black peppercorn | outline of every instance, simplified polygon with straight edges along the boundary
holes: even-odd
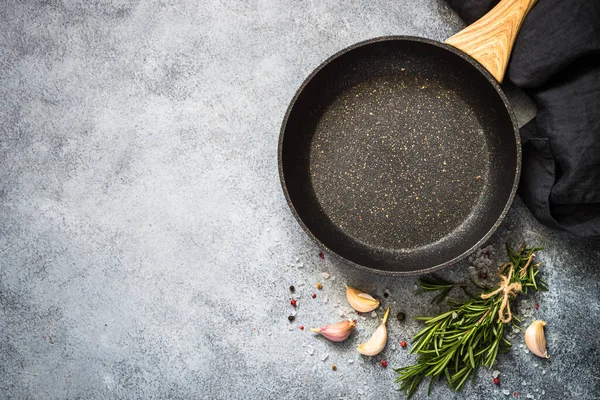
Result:
[[[403,312],[399,312],[397,315],[397,318],[400,322],[404,321],[406,317],[404,313]]]
[[[295,288],[293,285],[289,287],[290,292],[294,293],[295,292]]]
[[[291,323],[292,322],[295,320],[295,316],[291,315],[289,317],[288,315],[288,319]]]

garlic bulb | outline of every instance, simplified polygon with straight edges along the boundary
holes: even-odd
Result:
[[[380,302],[376,299],[371,296],[347,285],[346,286],[346,296],[349,303],[356,311],[363,312],[369,312],[375,310],[379,306]]]
[[[527,347],[532,353],[540,357],[549,358],[548,353],[547,355],[546,340],[544,334],[544,327],[546,324],[546,322],[541,320],[537,320],[532,322],[530,326],[527,329],[524,336],[524,340]]]
[[[341,342],[347,339],[356,325],[355,321],[351,320],[346,320],[336,323],[332,324],[319,328],[311,328],[312,332],[320,333],[321,335],[334,342]]]
[[[368,341],[362,344],[358,344],[358,352],[364,355],[369,356],[374,356],[378,354],[385,348],[387,341],[387,329],[386,324],[390,309],[389,310],[389,306],[384,316],[381,324],[376,330]]]

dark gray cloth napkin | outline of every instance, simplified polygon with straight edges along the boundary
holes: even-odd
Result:
[[[537,105],[537,117],[520,130],[523,141],[523,165],[519,194],[538,220],[548,226],[563,229],[580,236],[591,236],[600,235],[600,0],[539,0],[525,20],[514,47],[507,74],[508,79],[528,93]],[[450,5],[466,23],[472,23],[497,4],[499,0],[447,0]]]

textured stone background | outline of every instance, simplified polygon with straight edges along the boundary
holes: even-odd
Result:
[[[304,78],[327,56],[357,41],[381,35],[410,34],[442,40],[463,26],[457,16],[440,0],[312,1],[305,0],[189,1],[1,1],[0,8],[0,397],[13,399],[138,398],[401,398],[393,383],[392,368],[405,365],[413,358],[396,344],[411,337],[420,327],[411,317],[444,309],[429,304],[430,295],[414,290],[415,279],[391,279],[360,273],[317,256],[319,251],[296,224],[284,200],[277,177],[276,152],[279,127],[288,102]],[[600,240],[580,239],[541,227],[517,199],[504,225],[490,241],[500,250],[506,241],[518,245],[523,239],[549,248],[540,255],[552,291],[536,296],[519,310],[547,320],[551,360],[540,360],[517,346],[523,338],[515,337],[515,350],[500,360],[501,387],[492,384],[491,372],[483,369],[474,385],[457,395],[440,385],[432,398],[507,398],[501,390],[519,391],[519,398],[600,399],[600,323]],[[359,319],[359,329],[348,342],[335,346],[296,328],[300,325],[315,326],[340,319],[338,301],[343,305],[343,281],[382,297],[386,287],[393,293],[384,303],[410,317],[403,325],[391,318],[389,346],[381,356],[368,360],[353,350],[377,326],[377,319]],[[289,324],[289,284],[297,285],[299,304],[296,322]],[[510,90],[519,118],[524,122],[533,113],[526,100]],[[458,280],[468,277],[466,261],[444,271],[445,276]],[[324,270],[332,275],[316,300],[308,298]],[[391,363],[387,370],[379,366],[382,357]]]

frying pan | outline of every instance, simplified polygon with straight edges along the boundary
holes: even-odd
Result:
[[[501,223],[513,200],[520,174],[521,150],[517,124],[510,106],[500,86],[518,30],[536,0],[503,0],[480,20],[442,43],[423,38],[404,36],[380,37],[353,45],[335,54],[319,66],[303,83],[292,100],[282,123],[278,153],[279,174],[284,194],[293,214],[310,237],[335,257],[354,267],[394,276],[423,274],[456,263],[486,241]]]

